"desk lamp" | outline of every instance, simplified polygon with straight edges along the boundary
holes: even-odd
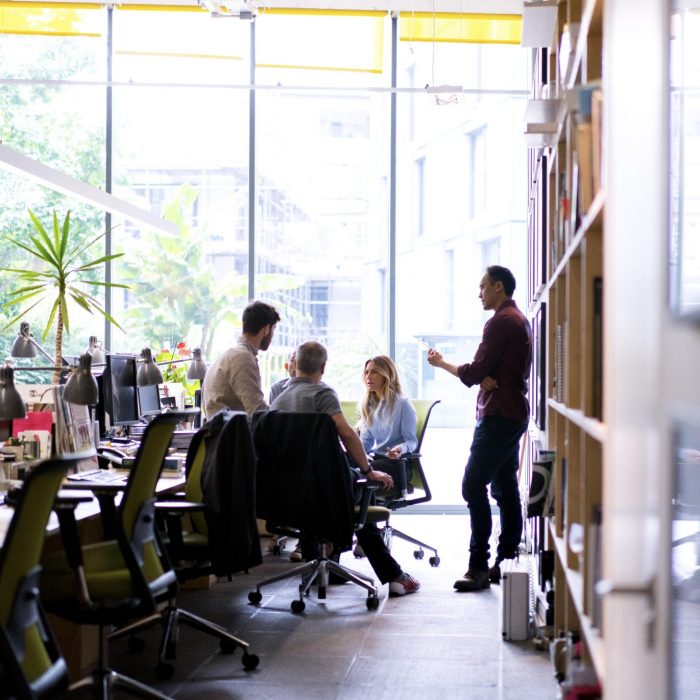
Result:
[[[193,348],[193,356],[187,372],[187,378],[190,380],[198,380],[203,381],[206,374],[207,368],[202,358],[202,353],[200,348]]]
[[[163,383],[163,377],[161,372],[152,357],[152,353],[150,348],[146,347],[141,350],[142,363],[138,370],[137,377],[137,384],[140,386]]]
[[[91,365],[94,358],[87,352],[80,356],[78,368],[73,370],[69,376],[63,391],[63,397],[65,401],[75,404],[88,405],[93,405],[97,403],[98,399],[98,389],[97,382],[91,371]]]
[[[89,336],[89,345],[86,353],[91,356],[93,364],[104,364],[106,361],[105,353],[102,349],[102,344],[98,340],[96,336]]]
[[[11,364],[7,363],[0,368],[0,420],[9,420],[26,417],[26,408],[24,402],[21,397],[14,384],[14,371]]]
[[[55,364],[54,358],[35,340],[33,335],[30,331],[30,326],[28,322],[23,321],[20,325],[20,330],[11,348],[11,356],[21,358],[35,358],[37,349],[51,362]]]

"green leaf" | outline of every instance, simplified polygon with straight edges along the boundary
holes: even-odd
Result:
[[[36,297],[41,292],[37,291],[32,293],[31,293],[15,299],[10,300],[4,303],[2,308],[13,306],[20,304],[29,299]]]
[[[60,302],[60,297],[55,300],[50,313],[49,318],[43,332],[42,337],[42,342],[45,342],[57,312]]]
[[[15,324],[19,320],[32,310],[37,307],[42,300],[41,299],[23,310],[17,315],[13,318],[4,326],[0,329],[0,333],[4,331]]]
[[[59,251],[59,259],[63,259],[67,246],[70,228],[70,210],[68,210],[64,219],[62,230],[62,234]],[[55,210],[54,215],[55,217]]]

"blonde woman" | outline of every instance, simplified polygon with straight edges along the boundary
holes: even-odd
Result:
[[[416,424],[416,413],[409,399],[403,395],[396,367],[392,359],[383,354],[366,360],[363,375],[366,391],[361,403],[360,437],[366,453],[376,459],[398,460],[402,454],[414,451],[417,447]]]

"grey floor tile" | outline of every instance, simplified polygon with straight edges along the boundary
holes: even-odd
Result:
[[[260,657],[259,669],[247,671],[242,667],[240,649],[230,656],[219,653],[217,640],[185,627],[181,630],[174,676],[169,680],[158,680],[155,671],[159,631],[156,627],[142,634],[147,648],[138,656],[128,652],[125,640],[113,642],[111,657],[113,666],[181,700],[237,699],[324,700],[433,700],[539,700],[558,697],[548,653],[536,651],[530,642],[515,643],[503,642],[500,632],[501,591],[498,586],[473,594],[457,594],[452,587],[453,581],[464,573],[468,535],[464,516],[399,516],[393,518],[394,524],[424,540],[440,546],[441,565],[437,568],[413,558],[413,546],[395,539],[393,554],[423,585],[417,594],[395,599],[387,599],[387,586],[380,587],[381,602],[378,611],[367,611],[364,592],[350,584],[329,587],[326,600],[308,599],[305,613],[295,616],[288,606],[297,596],[298,580],[283,581],[264,588],[262,605],[253,607],[246,597],[260,579],[292,567],[287,556],[264,555],[262,566],[205,590],[182,590],[179,602],[183,607],[213,620],[250,644],[250,651]],[[357,560],[346,552],[340,562],[365,573],[372,574],[367,560]]]

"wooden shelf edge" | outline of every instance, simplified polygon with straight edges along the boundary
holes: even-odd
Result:
[[[588,36],[590,31],[598,0],[586,0],[582,13],[580,27],[571,70],[569,76],[566,86],[569,90],[575,85],[580,66],[588,40]]]
[[[605,442],[607,435],[607,426],[597,419],[586,416],[580,409],[573,409],[550,398],[547,401],[549,407],[569,420],[583,430],[586,434],[602,443]]]
[[[592,224],[601,212],[605,202],[605,190],[600,190],[596,194],[589,209],[582,218],[580,225],[566,250],[559,261],[556,268],[548,282],[550,288],[565,268],[573,254],[577,251],[582,241]]]
[[[599,630],[593,627],[589,617],[583,611],[583,579],[581,574],[568,568],[566,564],[567,559],[566,544],[563,538],[556,535],[554,524],[549,521],[550,535],[555,546],[555,550],[565,575],[566,585],[572,598],[581,629],[580,629],[594,665],[596,673],[601,684],[604,682],[605,670],[603,640]]]

